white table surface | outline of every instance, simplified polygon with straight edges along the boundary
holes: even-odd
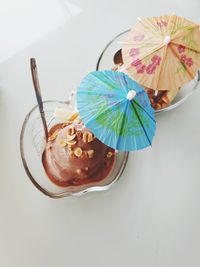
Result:
[[[22,0],[14,1],[1,1],[0,20],[1,43],[0,62],[0,117],[1,129],[0,148],[1,152],[0,161],[1,174],[0,179],[0,267],[53,267],[57,266],[84,267],[200,267],[199,249],[200,245],[200,93],[198,89],[185,104],[173,111],[158,115],[157,132],[152,148],[132,154],[122,177],[109,191],[92,193],[79,198],[66,198],[55,200],[46,197],[33,186],[26,175],[21,162],[19,150],[19,136],[22,123],[26,114],[36,103],[29,68],[29,57],[36,57],[37,59],[44,99],[66,100],[72,88],[78,85],[82,77],[89,71],[94,70],[97,59],[105,44],[118,33],[130,27],[136,22],[136,18],[174,12],[200,23],[200,0],[190,0],[147,1],[125,0],[121,1],[111,0],[71,0],[71,2],[63,0]]]

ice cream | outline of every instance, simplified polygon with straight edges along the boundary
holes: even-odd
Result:
[[[49,132],[49,138],[44,152],[42,157],[42,161],[46,172],[51,181],[60,186],[80,185],[89,183],[99,181],[107,177],[111,171],[114,163],[115,155],[115,151],[101,142],[85,127],[81,121],[67,121],[69,122],[56,124]]]

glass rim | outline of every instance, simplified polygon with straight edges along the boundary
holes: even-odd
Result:
[[[24,169],[27,175],[35,187],[45,195],[51,198],[55,199],[64,197],[69,196],[80,196],[85,193],[93,192],[98,191],[103,191],[107,190],[119,179],[125,168],[128,160],[129,152],[123,152],[124,156],[122,161],[121,166],[118,171],[115,178],[114,177],[113,181],[108,184],[102,185],[97,186],[97,185],[92,186],[92,185],[87,188],[81,190],[76,192],[67,192],[55,193],[51,192],[40,185],[35,179],[31,173],[28,166],[25,156],[23,141],[26,128],[28,121],[31,115],[38,107],[38,105],[35,105],[26,115],[21,128],[20,135],[20,154]],[[69,99],[68,101],[50,100],[46,100],[42,102],[45,104],[55,103],[62,104],[68,104],[70,103]]]
[[[104,48],[101,53],[98,59],[96,66],[96,71],[99,71],[99,67],[101,60],[107,49],[117,38],[126,33],[130,31],[132,29],[130,28],[128,29],[123,31],[118,34],[109,41]]]

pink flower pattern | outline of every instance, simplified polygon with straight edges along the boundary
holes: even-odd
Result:
[[[154,55],[151,59],[151,63],[148,65],[147,66],[143,64],[141,60],[140,59],[136,59],[132,61],[131,66],[135,68],[136,68],[136,70],[138,74],[143,73],[146,71],[147,74],[154,74],[157,66],[159,66],[161,59],[161,57],[157,55]]]
[[[182,63],[186,63],[185,62],[187,58],[187,56],[185,55],[181,55],[181,59],[180,57]]]
[[[137,66],[142,64],[141,60],[139,59],[134,60],[131,64],[133,67],[137,67]]]
[[[139,55],[139,48],[133,48],[129,51],[129,55],[134,58]]]
[[[191,57],[187,57],[187,56],[186,54],[182,54],[180,58],[180,62],[189,67],[191,67],[194,63],[192,58]],[[185,52],[186,48],[186,47],[180,44],[177,48],[177,49],[180,54]]]
[[[154,74],[157,67],[158,66],[159,66],[161,61],[161,57],[158,55],[154,55],[151,59],[151,63],[148,65],[147,66],[143,64],[141,60],[138,58],[135,59],[139,54],[139,48],[133,48],[129,51],[129,55],[135,60],[132,61],[131,66],[135,68],[136,68],[137,73],[140,74],[144,73],[146,71],[147,74]],[[179,53],[182,54],[180,58],[180,60],[183,64],[189,66],[187,67],[191,67],[194,63],[192,58],[191,57],[187,57],[187,55],[181,53],[184,53],[186,49],[186,47],[182,45],[179,45],[178,48],[177,47]],[[136,37],[138,36],[135,36],[136,40],[137,39]]]
[[[193,65],[193,61],[192,58],[187,58],[185,62],[188,67],[191,67]]]
[[[185,55],[181,55],[180,61],[184,64],[188,66],[189,67],[191,67],[194,63],[192,58],[188,57]]]
[[[151,59],[152,63],[149,64],[146,68],[146,73],[149,74],[154,74],[156,69],[156,67],[160,65],[161,57],[157,55],[154,55]]]
[[[142,41],[144,38],[145,37],[144,34],[140,34],[133,37],[134,42],[135,41]]]
[[[185,52],[185,46],[181,45],[179,45],[178,48],[177,48],[179,53],[181,53]]]
[[[136,68],[138,75],[140,73],[144,73],[146,66],[143,64],[139,65],[136,67]]]
[[[157,55],[154,55],[151,60],[152,60],[152,61],[154,64],[159,65],[161,60],[161,57]]]
[[[165,27],[169,24],[165,21],[161,20],[162,21],[157,22],[157,24],[160,28]]]
[[[138,75],[140,73],[144,73],[146,66],[143,64],[142,63],[140,59],[138,59],[134,60],[131,64],[131,66],[136,68]]]
[[[146,68],[146,73],[149,74],[154,74],[155,73],[156,65],[152,64],[149,64]]]

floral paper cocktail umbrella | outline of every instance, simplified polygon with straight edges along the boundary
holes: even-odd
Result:
[[[148,97],[143,88],[125,74],[121,72],[107,71],[95,71],[88,74],[82,81],[77,91],[77,107],[81,118],[85,125],[93,132],[95,136],[105,144],[117,150],[126,151],[138,150],[151,145],[154,134],[155,134],[156,124],[154,117],[154,111],[150,104]]]
[[[122,54],[125,67],[131,77],[143,86],[157,90],[177,90],[185,83],[186,83],[195,77],[197,71],[200,66],[200,34],[199,25],[192,22],[182,17],[173,15],[169,16],[162,16],[143,19],[139,19],[138,23],[133,28],[130,32],[128,38],[123,43]]]

